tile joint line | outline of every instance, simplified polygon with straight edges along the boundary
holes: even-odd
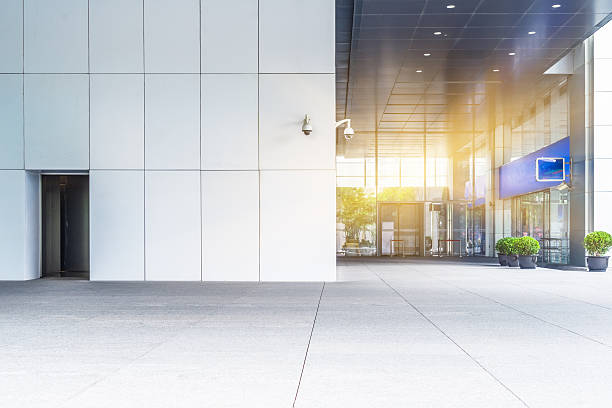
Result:
[[[500,380],[481,363],[476,359],[466,350],[460,345],[434,322],[397,290],[379,275],[368,267],[371,272],[402,299],[406,303],[420,315],[467,356],[493,379],[510,393],[521,403],[526,407],[530,406],[519,396]]]
[[[311,329],[308,341],[304,358],[296,391],[294,399],[292,406],[294,408],[297,401],[298,396],[301,383],[308,355],[309,349],[313,334],[318,314],[323,294],[325,287],[325,281],[323,283],[320,294]]]

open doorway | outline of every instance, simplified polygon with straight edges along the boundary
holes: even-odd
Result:
[[[89,179],[87,175],[41,175],[41,222],[42,234],[41,245],[42,249],[41,276],[46,277],[77,278],[89,279]]]

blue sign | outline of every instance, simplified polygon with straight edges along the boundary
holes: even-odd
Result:
[[[565,181],[565,158],[536,158],[536,180],[540,182],[545,181],[554,181],[561,182]]]
[[[530,193],[557,186],[563,181],[570,183],[570,145],[569,136],[552,144],[509,163],[499,168],[499,198],[503,199],[511,197]],[[542,174],[538,174],[538,158],[543,159],[555,159],[555,163],[542,161],[543,170]],[[563,159],[563,178],[559,176],[558,159]],[[543,175],[542,181],[538,181],[538,175]],[[545,179],[550,176],[556,178],[552,179]]]

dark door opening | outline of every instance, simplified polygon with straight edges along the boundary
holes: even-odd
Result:
[[[87,175],[42,175],[41,213],[42,237],[42,277],[64,277],[89,279],[89,180]]]

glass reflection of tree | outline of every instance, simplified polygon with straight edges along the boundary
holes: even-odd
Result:
[[[364,188],[342,187],[336,188],[337,196],[337,220],[345,225],[345,232],[346,242],[361,243],[365,239],[368,228],[375,223],[375,208],[376,200],[374,194],[367,194]],[[368,242],[362,244],[371,245],[374,243]]]

